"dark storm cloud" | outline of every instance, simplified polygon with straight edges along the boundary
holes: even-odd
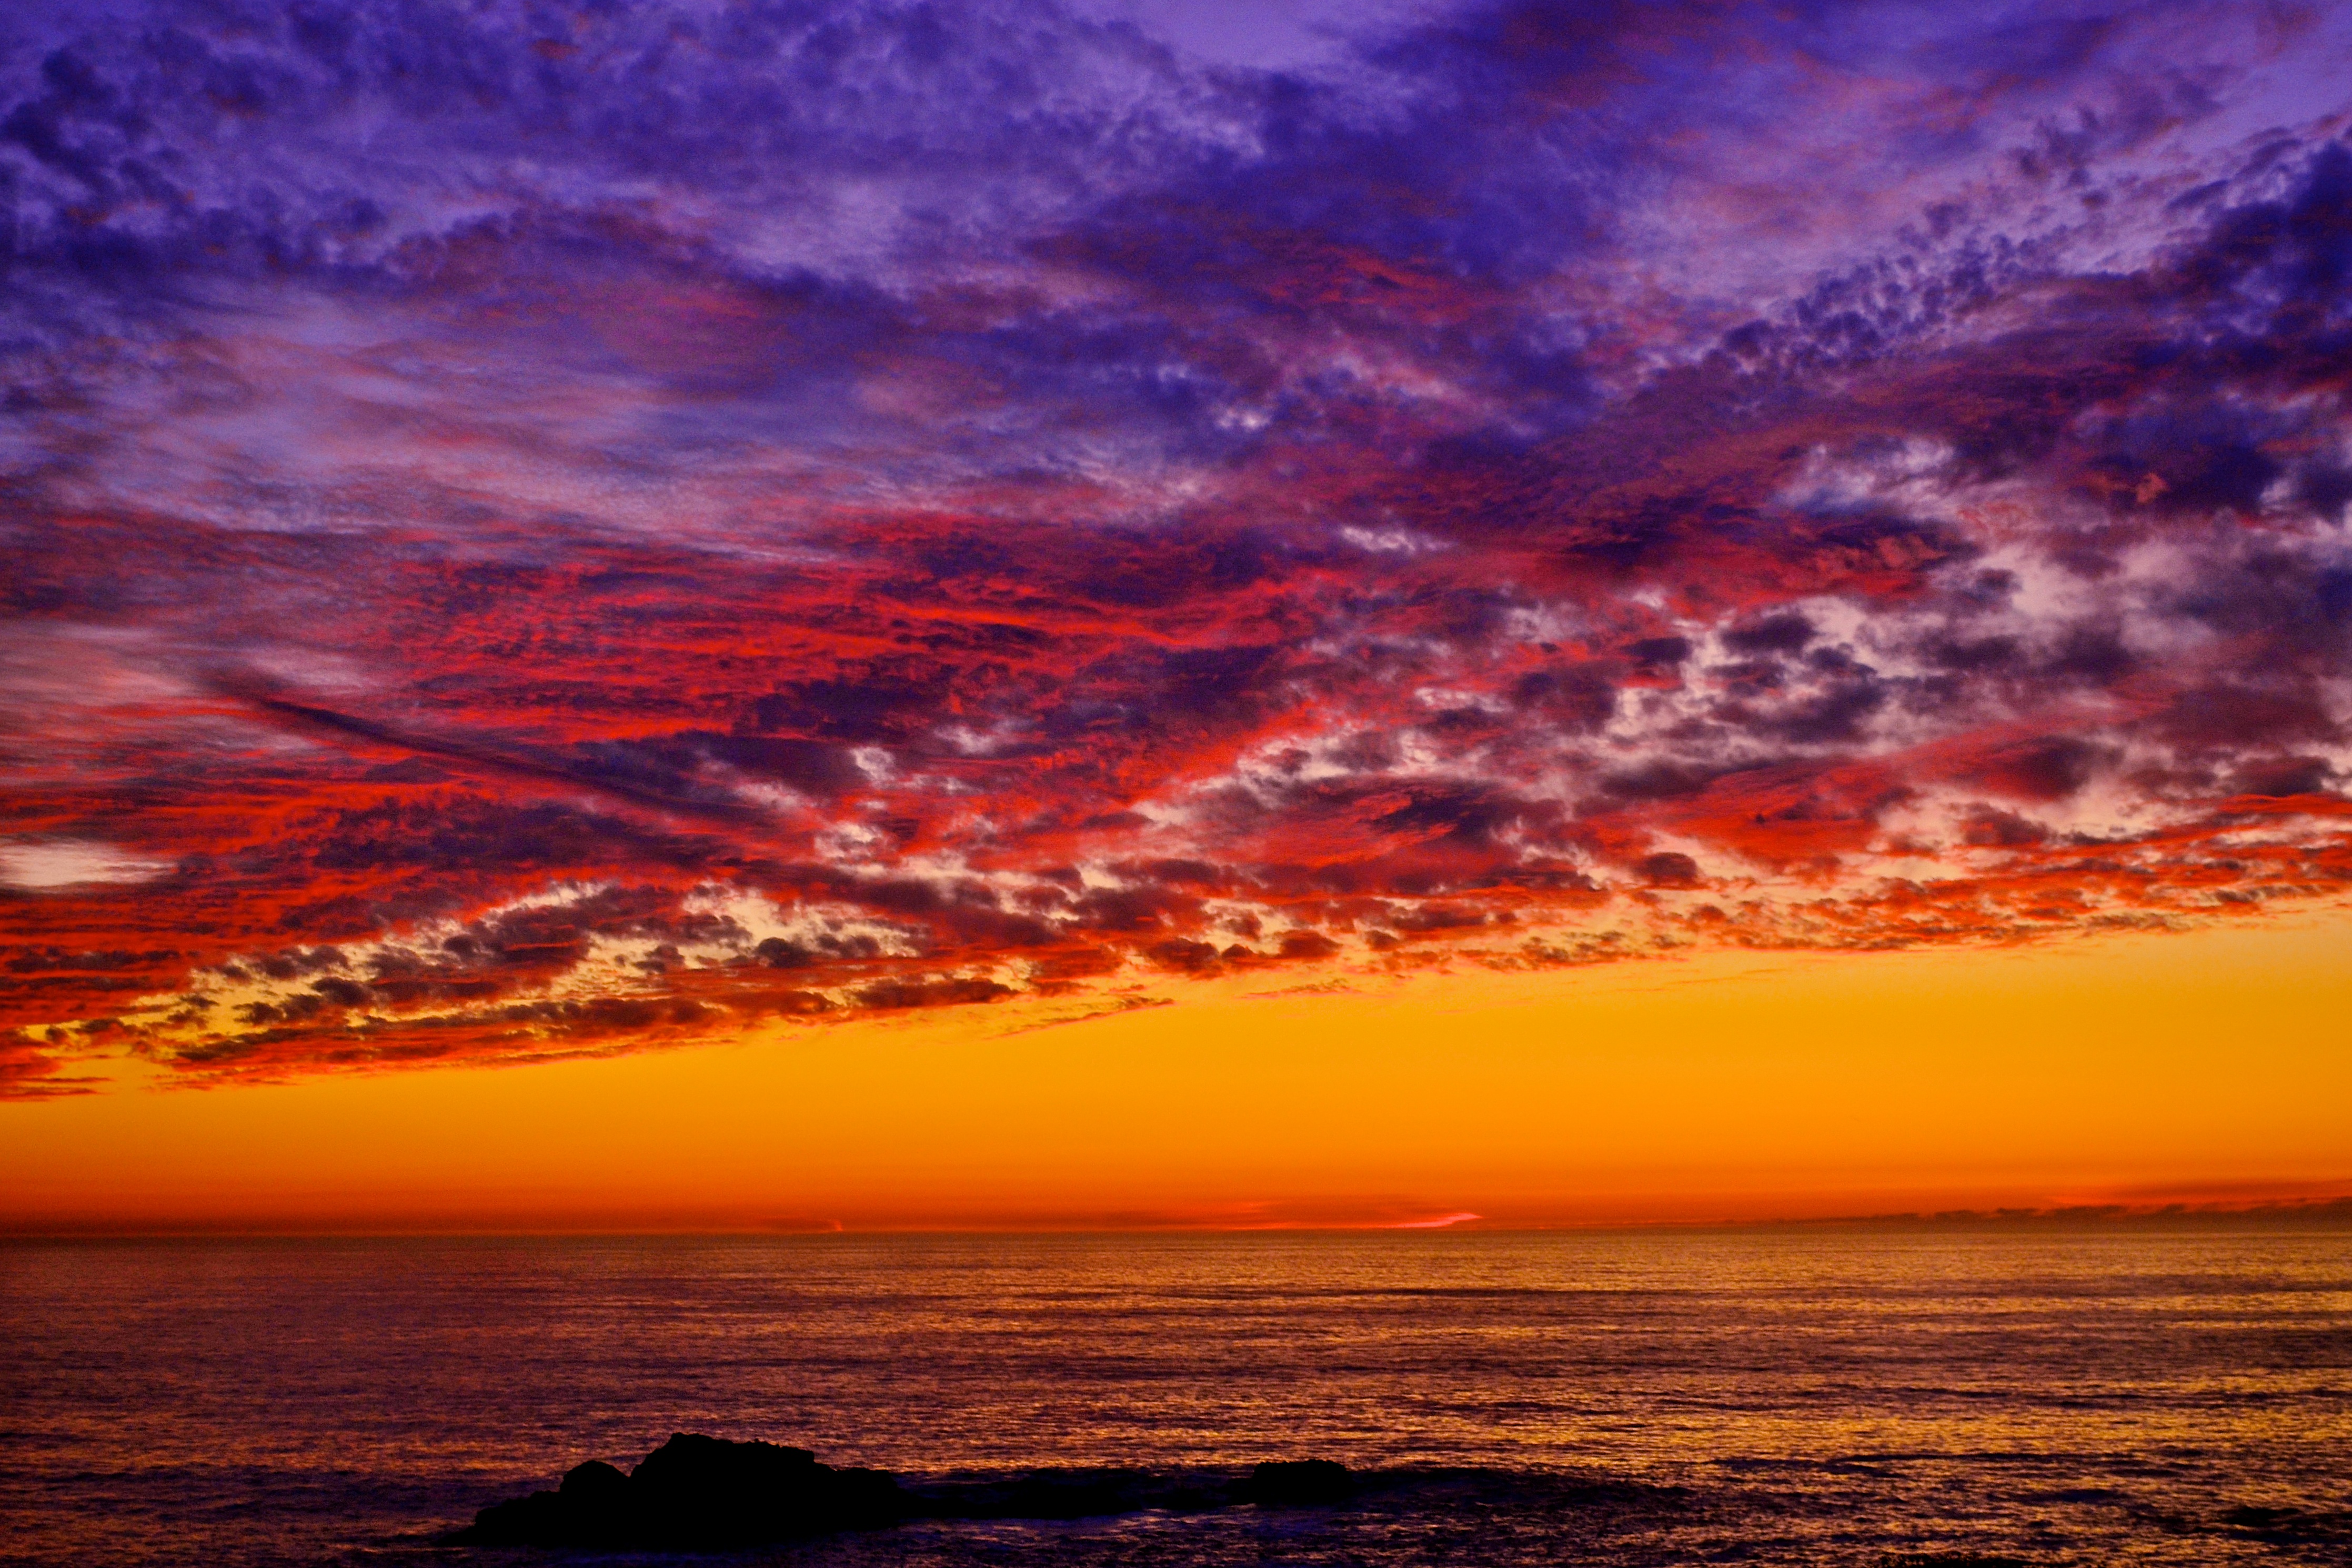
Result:
[[[2352,153],[2342,140],[2348,17],[2335,9],[1447,5],[1289,72],[1206,66],[1139,31],[1034,6],[628,4],[574,10],[154,1],[0,18],[0,521],[10,559],[0,632],[0,916],[8,933],[0,1094],[77,1092],[82,1058],[135,1049],[197,1079],[645,1048],[777,1019],[983,1005],[1279,965],[1589,963],[1699,942],[1867,948],[2179,923],[2352,887],[2345,670],[2351,647]]]

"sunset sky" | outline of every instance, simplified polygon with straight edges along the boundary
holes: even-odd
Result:
[[[0,16],[0,1226],[1550,1223],[2327,1196],[2352,1180],[2352,7],[2340,5],[708,4],[36,0]]]

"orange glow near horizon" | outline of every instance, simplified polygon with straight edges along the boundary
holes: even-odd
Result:
[[[18,1231],[83,1227],[705,1229],[1475,1224],[1507,1226],[1734,1220],[2094,1203],[2244,1202],[2352,1193],[2352,1060],[2340,1047],[2352,1004],[2352,913],[2337,910],[2172,935],[2116,936],[2012,949],[1850,955],[1710,953],[1528,974],[1462,970],[1299,987],[1292,976],[1157,988],[1174,1003],[1066,1023],[1028,1001],[823,1027],[775,1025],[731,1043],[516,1068],[401,1071],[194,1090],[126,1082],[96,1096],[0,1105],[0,1222]]]

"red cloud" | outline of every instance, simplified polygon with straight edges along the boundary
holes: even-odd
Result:
[[[508,211],[433,233],[370,239],[392,209],[226,214],[210,248],[156,238],[151,275],[210,281],[131,319],[152,290],[85,298],[60,229],[23,232],[64,324],[14,349],[7,618],[0,648],[11,781],[0,799],[0,1095],[71,1092],[78,1059],[135,1049],[194,1080],[631,1049],[701,1038],[775,1016],[816,1021],[1269,966],[1592,963],[1694,941],[1867,948],[2224,918],[2352,882],[2351,748],[2339,685],[2352,648],[2347,234],[2352,153],[2323,131],[2238,157],[2202,148],[2212,179],[2185,189],[2128,162],[2159,130],[2037,132],[1999,167],[1913,169],[1904,190],[1981,181],[1979,205],[1796,220],[1700,154],[1740,155],[1700,126],[1680,140],[1624,128],[1671,125],[1690,80],[1745,93],[1756,157],[1788,158],[1807,127],[1778,115],[1738,61],[1808,60],[1822,102],[2023,138],[2001,48],[1962,40],[1952,81],[1836,79],[1811,44],[1769,18],[1705,8],[1554,37],[1522,16],[1423,37],[1412,58],[1380,56],[1394,101],[1153,80],[1164,97],[1250,134],[1185,142],[1184,110],[1138,165],[1079,180],[1068,148],[1029,147],[1028,174],[976,166],[950,232],[919,202],[872,221],[779,216],[802,198],[733,162],[730,121],[700,151],[580,149]],[[40,88],[25,110],[77,147],[177,133],[150,118],[83,123],[112,99]],[[1702,242],[1780,232],[1789,248],[1771,289]],[[2035,67],[2045,84],[2089,83],[2124,67],[2096,52]],[[1824,150],[1823,179],[1877,179],[1879,153]],[[871,193],[871,149],[806,178]]]

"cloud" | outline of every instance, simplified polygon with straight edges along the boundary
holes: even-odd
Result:
[[[1546,968],[1721,943],[1864,949],[2184,925],[2352,888],[2352,567],[2346,22],[2265,9],[1453,5],[1394,14],[1271,69],[1169,45],[1149,16],[985,6],[633,4],[572,19],[376,2],[273,7],[119,1],[0,22],[5,622],[0,632],[4,1093],[58,1092],[84,1056],[137,1050],[191,1082],[677,1046],[775,1020],[1080,994],[1286,965],[1297,975],[1442,962]]]
[[[172,869],[168,863],[145,859],[102,843],[68,839],[47,840],[35,839],[0,844],[0,884],[24,890],[57,889],[94,883],[133,883],[152,880]]]

